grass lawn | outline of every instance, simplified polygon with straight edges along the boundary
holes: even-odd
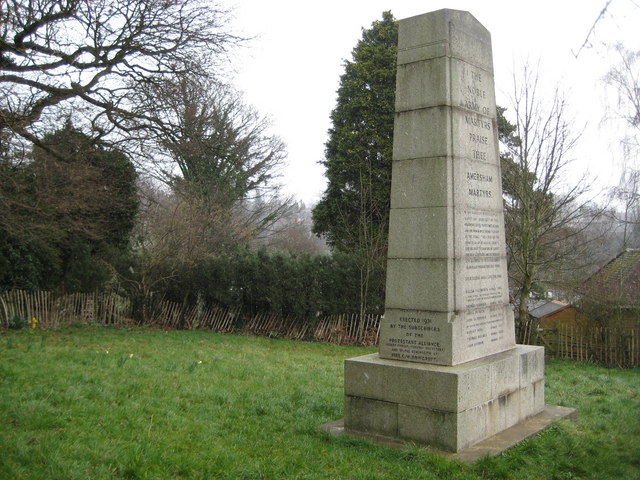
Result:
[[[342,417],[344,359],[376,350],[189,331],[166,332],[144,329],[77,328],[60,330],[0,332],[0,479],[273,479],[283,478],[302,479],[640,479],[640,370],[615,370],[563,361],[549,363],[546,372],[547,402],[578,408],[578,422],[562,421],[498,457],[467,465],[433,456],[424,449],[393,450],[348,437],[332,437],[317,426]]]

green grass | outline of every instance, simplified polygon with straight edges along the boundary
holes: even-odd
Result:
[[[341,418],[343,397],[343,359],[375,350],[200,332],[88,328],[63,330],[0,332],[0,479],[301,479],[599,479],[640,479],[640,370],[616,370],[568,362],[553,362],[547,366],[547,402],[578,408],[578,422],[562,421],[498,457],[467,465],[434,456],[417,447],[404,450],[389,449],[347,437],[333,437],[317,428],[321,424]]]

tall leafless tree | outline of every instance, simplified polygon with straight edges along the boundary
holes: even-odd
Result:
[[[82,114],[102,136],[115,130],[132,134],[142,128],[158,127],[158,119],[151,116],[132,101],[135,91],[161,76],[190,68],[192,76],[201,72],[193,71],[193,65],[213,64],[238,39],[226,31],[228,12],[214,3],[193,0],[4,0],[0,4],[0,130],[8,129],[27,141],[41,146],[42,131],[47,125],[47,118],[57,116],[62,108]],[[197,57],[207,61],[194,64],[191,60]]]
[[[613,104],[615,108],[610,110],[608,114],[610,118],[621,119],[637,132],[640,128],[640,51],[633,51],[626,48],[621,44],[617,44],[613,48],[618,60],[616,65],[611,68],[604,78],[605,84],[613,89],[617,101]]]
[[[529,65],[525,65],[521,78],[514,75],[513,108],[515,131],[518,141],[510,143],[510,156],[503,161],[503,179],[506,201],[506,222],[511,281],[515,288],[516,318],[521,333],[527,331],[529,297],[537,285],[556,283],[564,270],[577,268],[580,259],[585,257],[589,242],[583,234],[599,213],[590,205],[587,196],[591,187],[586,178],[578,175],[570,169],[572,151],[580,136],[572,131],[572,124],[568,116],[568,104],[558,87],[547,102],[542,94],[538,75]]]
[[[640,155],[640,51],[631,51],[621,44],[617,44],[611,47],[617,62],[607,73],[603,79],[608,92],[613,97],[613,101],[608,102],[605,121],[616,126],[616,130],[620,135],[620,144],[622,153],[619,157],[622,171],[618,185],[611,190],[610,197],[622,211],[616,217],[624,232],[623,237],[623,249],[633,245],[629,241],[638,228],[639,222],[638,212],[640,196]]]

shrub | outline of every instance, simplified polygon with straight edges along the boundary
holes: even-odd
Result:
[[[190,304],[199,303],[238,308],[246,314],[267,313],[305,319],[314,318],[319,314],[339,314],[359,311],[359,290],[357,262],[348,254],[336,254],[332,256],[285,252],[262,249],[254,250],[243,246],[228,256],[212,257],[197,264],[174,266],[174,277],[166,285],[162,297],[171,301]],[[382,299],[376,299],[371,305],[382,305]]]
[[[15,315],[9,319],[8,324],[8,328],[10,329],[19,330],[27,327],[28,325],[28,321],[24,318],[19,316],[19,315]]]

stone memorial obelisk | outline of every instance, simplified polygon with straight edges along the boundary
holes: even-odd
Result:
[[[509,302],[501,177],[498,147],[491,41],[489,32],[468,12],[445,9],[399,21],[396,99],[385,314],[381,324],[379,353],[346,360],[345,365],[345,431],[370,436],[414,441],[457,452],[510,427],[544,409],[544,348],[516,345],[513,315]]]

